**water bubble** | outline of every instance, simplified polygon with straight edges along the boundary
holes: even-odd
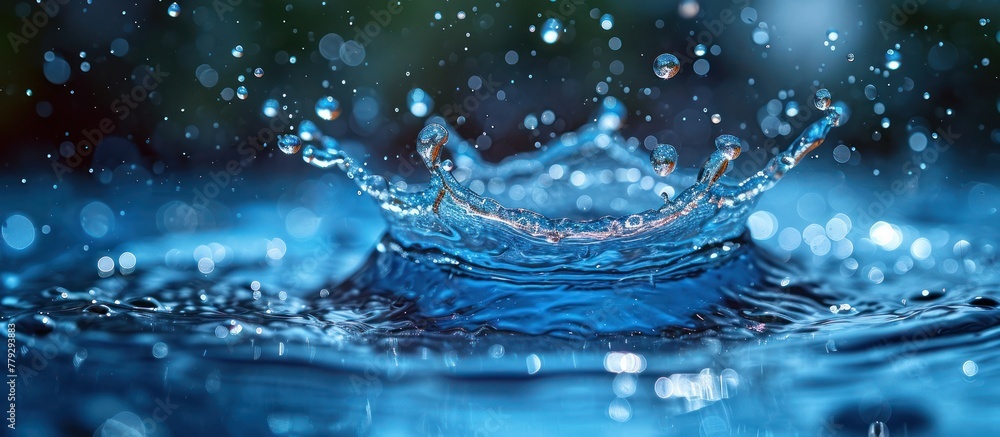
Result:
[[[963,363],[962,368],[963,373],[968,377],[972,377],[976,375],[979,369],[977,363],[971,360],[968,360]]]
[[[711,120],[713,124],[719,124],[721,121],[721,115],[717,113],[711,116]]]
[[[848,61],[849,62],[853,62],[855,59],[855,55],[852,53],[848,53],[846,57]]]
[[[827,39],[832,42],[833,41],[837,41],[839,37],[839,33],[834,29],[829,29],[827,32]]]
[[[272,118],[278,115],[279,106],[280,106],[279,102],[275,99],[267,99],[263,105],[262,111],[265,116]]]
[[[417,150],[420,155],[428,167],[433,167],[439,162],[440,156],[440,148],[447,142],[449,134],[447,130],[441,125],[436,123],[427,125],[419,132],[417,140]]]
[[[423,117],[427,115],[433,105],[433,101],[429,95],[425,91],[420,88],[414,88],[408,93],[407,100],[410,111],[415,117]]]
[[[237,89],[236,93],[238,98],[242,100],[246,99],[248,95],[248,92],[245,86],[239,86]]]
[[[88,204],[80,211],[80,222],[83,229],[89,236],[96,238],[101,238],[108,234],[114,227],[114,215],[111,209],[103,203],[96,201]]]
[[[168,346],[162,342],[158,342],[153,345],[152,352],[153,356],[158,359],[164,358],[168,353]]]
[[[741,142],[738,137],[731,135],[721,135],[715,139],[715,145],[718,150],[722,152],[726,159],[733,160],[739,156],[741,152]]]
[[[611,30],[613,26],[614,22],[613,16],[609,14],[605,14],[601,17],[600,22],[601,28],[604,30]]]
[[[678,154],[676,150],[672,145],[666,144],[659,144],[653,151],[650,156],[650,161],[654,170],[659,176],[664,177],[672,173],[675,168],[678,158]]]
[[[892,70],[898,69],[901,65],[901,54],[897,51],[892,49],[888,49],[886,53],[886,61],[885,65],[887,69]]]
[[[538,122],[537,117],[533,114],[528,114],[523,121],[524,127],[532,131],[538,127]]]
[[[236,45],[232,50],[232,56],[237,57],[235,58],[240,58],[242,57],[244,53],[244,48],[240,45]]]
[[[669,79],[677,75],[680,70],[680,63],[677,57],[671,54],[665,54],[658,55],[654,62],[653,69],[654,73],[659,77],[663,79]]]
[[[749,24],[753,24],[757,20],[758,16],[757,11],[751,7],[747,7],[742,10],[740,14],[741,20],[745,23]]]
[[[760,45],[766,45],[769,41],[769,34],[766,29],[762,27],[758,27],[753,30],[752,35],[752,40],[755,44]]]
[[[562,23],[557,18],[548,18],[543,25],[541,31],[542,40],[548,44],[553,44],[558,41],[561,35],[563,27]]]
[[[341,113],[341,108],[339,102],[329,95],[318,100],[315,107],[316,114],[322,119],[330,121],[337,119]]]
[[[694,51],[695,55],[701,57],[699,56],[703,56],[706,54],[707,50],[706,46],[703,44],[699,44],[695,47]]]
[[[827,110],[831,104],[832,95],[827,89],[823,88],[816,91],[813,101],[816,108],[823,111]]]
[[[301,148],[302,144],[301,139],[297,136],[293,134],[289,134],[281,137],[278,142],[278,146],[281,151],[287,154],[294,154],[298,152]]]
[[[878,95],[876,87],[872,84],[869,84],[865,87],[864,92],[865,96],[868,100],[872,101],[876,99]]]
[[[880,421],[874,421],[870,426],[868,432],[868,437],[889,437],[889,432],[885,424]]]
[[[262,68],[259,67],[255,69],[253,73],[255,77],[260,78],[263,76],[264,72]]]
[[[449,159],[446,159],[442,161],[441,166],[442,170],[450,172],[454,169],[454,165],[453,161]]]
[[[22,250],[30,246],[33,242],[35,238],[35,230],[32,222],[26,216],[15,214],[6,219],[0,227],[0,233],[7,245],[16,250]]]
[[[179,4],[175,2],[168,6],[167,12],[170,17],[174,17],[175,18],[179,16],[181,11]]]
[[[340,46],[339,53],[340,58],[347,66],[358,66],[363,62],[366,54],[365,48],[358,41],[350,40]]]
[[[554,112],[550,110],[547,110],[542,113],[540,118],[541,122],[545,125],[551,125],[555,120],[555,116]]]
[[[979,21],[980,26],[986,27],[986,24],[990,21],[985,18],[981,18]]]

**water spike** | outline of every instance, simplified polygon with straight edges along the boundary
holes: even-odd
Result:
[[[715,150],[710,156],[702,167],[697,178],[699,184],[704,184],[711,185],[717,182],[727,170],[729,162],[726,152],[719,150]]]
[[[440,154],[442,146],[446,143],[449,137],[448,131],[444,126],[435,123],[425,126],[419,133],[417,139],[417,151],[423,160],[428,169],[435,169],[440,163]]]
[[[738,137],[731,135],[721,135],[715,139],[715,145],[718,150],[723,153],[728,160],[734,160],[741,154],[741,141]]]

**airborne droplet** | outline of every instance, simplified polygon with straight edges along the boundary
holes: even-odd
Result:
[[[173,2],[168,8],[167,12],[170,17],[174,17],[175,18],[179,16],[181,11],[181,9],[177,2]]]
[[[731,135],[721,135],[715,139],[715,147],[721,152],[726,159],[733,160],[739,156],[741,152],[741,142],[738,137]]]
[[[650,156],[650,161],[654,170],[659,176],[664,177],[672,173],[675,168],[678,158],[678,154],[673,146],[668,144],[659,144],[653,151]]]
[[[542,40],[548,44],[554,44],[560,38],[563,28],[562,22],[555,18],[550,18],[542,25],[541,32]]]
[[[655,59],[653,69],[654,73],[659,77],[665,79],[669,79],[677,75],[680,69],[680,64],[678,58],[671,54],[661,54]]]
[[[832,94],[826,89],[824,88],[816,91],[813,102],[816,108],[823,111],[827,110],[831,104]]]
[[[323,119],[329,121],[337,119],[341,113],[341,108],[339,102],[332,97],[328,96],[319,99],[315,106],[315,110],[318,116]]]
[[[292,134],[288,134],[280,138],[278,142],[278,146],[281,151],[287,154],[294,154],[298,152],[301,148],[302,144],[301,139],[297,136]]]

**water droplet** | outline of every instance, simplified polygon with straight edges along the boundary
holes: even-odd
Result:
[[[695,55],[701,57],[699,56],[703,56],[706,54],[707,50],[706,46],[703,44],[699,44],[695,47],[694,51]]]
[[[880,421],[874,421],[870,426],[868,432],[868,437],[889,437],[889,432],[885,424]]]
[[[242,46],[240,45],[236,45],[232,50],[232,56],[237,57],[235,58],[240,58],[243,56],[244,50]]]
[[[715,147],[729,160],[734,160],[741,154],[741,142],[738,137],[731,135],[721,135],[715,139]]]
[[[288,134],[280,138],[278,142],[278,146],[281,151],[287,154],[294,154],[298,152],[301,148],[302,144],[301,139],[297,136],[293,134]]]
[[[417,117],[423,117],[427,115],[433,106],[433,101],[429,95],[425,91],[420,88],[414,88],[408,93],[407,100],[408,106],[412,114]]]
[[[869,84],[865,87],[864,92],[865,96],[868,100],[872,101],[876,99],[878,95],[878,93],[876,88],[873,84]]]
[[[659,144],[650,155],[650,161],[654,170],[659,176],[664,177],[669,175],[674,171],[678,158],[678,154],[673,146],[668,144]]]
[[[264,72],[262,68],[259,67],[255,69],[253,73],[255,77],[260,78],[263,76]]]
[[[263,105],[262,111],[264,115],[270,118],[277,116],[279,106],[280,106],[279,102],[275,99],[267,99]]]
[[[711,121],[715,124],[719,124],[721,121],[721,115],[717,113],[711,116]]]
[[[990,21],[985,18],[981,18],[979,21],[980,26],[986,26],[986,24]]]
[[[175,2],[170,5],[169,6],[167,12],[170,17],[174,17],[175,18],[179,16],[181,11],[179,4]]]
[[[816,108],[823,111],[827,110],[831,104],[832,94],[826,89],[824,88],[816,91],[813,102]]]
[[[341,113],[341,108],[339,102],[332,97],[326,96],[318,100],[315,107],[315,111],[320,118],[330,121],[337,119]]]
[[[563,28],[562,22],[555,18],[550,18],[542,25],[541,32],[542,40],[548,44],[554,44],[560,38]]]
[[[978,364],[971,360],[968,360],[963,363],[962,368],[963,373],[968,377],[972,377],[976,375],[979,369]]]
[[[898,69],[901,65],[901,54],[897,51],[892,49],[888,49],[886,53],[886,61],[885,65],[887,69],[892,70]]]
[[[449,159],[445,159],[441,164],[441,168],[446,171],[452,171],[454,168],[454,162]]]
[[[669,79],[677,75],[680,70],[680,63],[677,57],[671,54],[661,54],[654,60],[653,71],[657,76],[663,79]]]
[[[612,15],[608,14],[604,14],[600,20],[601,28],[604,30],[611,30],[613,26],[614,22]]]
[[[440,148],[447,142],[449,134],[447,130],[441,125],[436,123],[427,125],[419,132],[417,140],[417,151],[429,168],[433,168],[440,160]]]
[[[241,86],[237,88],[237,97],[242,100],[246,99],[248,95],[248,92],[245,86]]]
[[[343,163],[344,159],[342,154],[335,150],[323,150],[311,145],[307,145],[302,152],[303,161],[319,168],[327,168],[337,164]]]
[[[853,62],[855,59],[855,55],[852,53],[848,53],[846,57],[848,61],[849,62]]]
[[[839,33],[834,29],[829,29],[827,32],[827,37],[829,41],[837,41],[839,37]]]

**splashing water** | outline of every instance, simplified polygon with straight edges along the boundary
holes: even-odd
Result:
[[[417,136],[416,151],[432,177],[423,190],[403,191],[389,185],[383,177],[367,172],[362,164],[317,131],[309,134],[321,143],[307,145],[302,159],[324,169],[335,165],[380,205],[389,224],[388,232],[369,264],[344,285],[350,290],[363,290],[413,300],[418,309],[416,323],[426,329],[497,329],[531,333],[655,332],[675,326],[693,324],[685,319],[706,302],[719,299],[700,290],[707,282],[689,278],[691,272],[740,254],[743,223],[757,196],[771,187],[824,140],[830,129],[838,125],[843,108],[830,105],[830,93],[823,89],[814,98],[824,101],[824,116],[808,127],[792,145],[752,176],[734,183],[722,180],[730,162],[740,157],[741,139],[729,134],[716,138],[716,149],[701,168],[692,186],[683,189],[677,184],[693,175],[672,175],[670,191],[680,192],[671,200],[664,192],[661,206],[637,213],[580,220],[549,216],[531,209],[506,206],[469,188],[496,178],[525,187],[531,199],[536,193],[548,193],[550,201],[542,207],[557,213],[571,210],[559,202],[579,198],[580,186],[596,180],[601,172],[622,168],[649,168],[615,131],[589,125],[535,153],[510,158],[496,165],[487,164],[468,144],[453,139],[451,130],[433,120]],[[648,158],[657,177],[670,177],[678,157],[672,146],[660,145]],[[621,299],[624,292],[632,297],[631,308],[595,325],[589,316],[610,300]],[[575,175],[538,186],[534,172],[555,167]],[[572,311],[539,320],[533,312],[557,304]],[[285,153],[297,152],[299,137],[285,136],[278,144]],[[596,192],[588,195],[594,206],[607,201]],[[613,286],[601,285],[602,281],[618,279]],[[613,182],[599,191],[612,192]],[[454,158],[442,158],[447,150]],[[738,271],[731,276],[745,279]],[[605,154],[603,159],[587,158]]]

